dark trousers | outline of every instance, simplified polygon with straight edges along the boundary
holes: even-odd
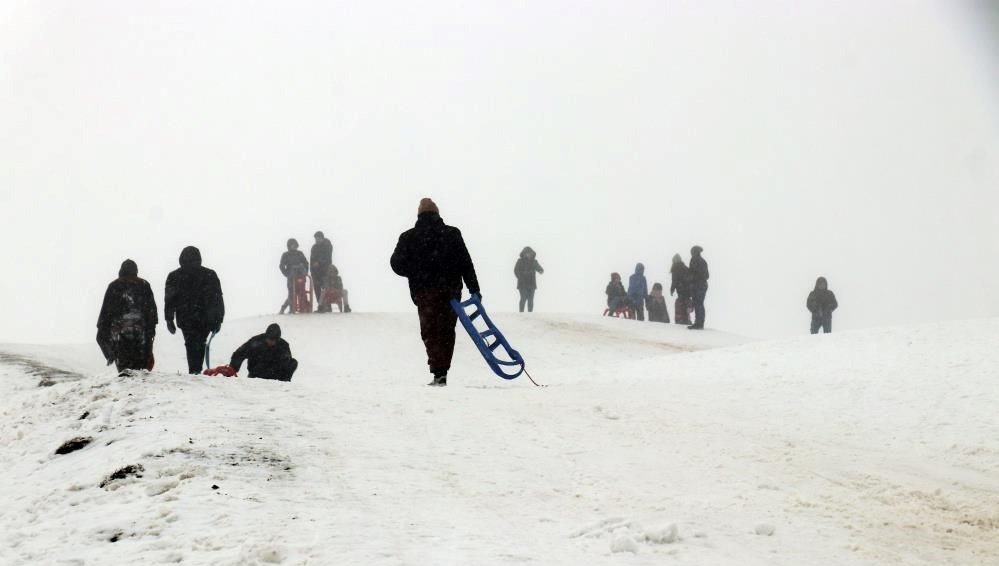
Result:
[[[675,301],[675,309],[674,320],[676,324],[682,324],[687,325],[691,324],[688,308],[689,308],[689,300],[685,297],[678,297]]]
[[[254,371],[249,374],[249,378],[256,378],[277,380],[284,381],[290,381],[298,366],[298,361],[292,358],[281,362],[273,366],[269,366],[261,368],[254,368]]]
[[[119,372],[126,370],[139,370],[146,369],[151,370],[152,350],[152,341],[147,342],[144,340],[129,340],[123,339],[115,342],[115,359],[116,367]]]
[[[204,368],[206,344],[207,339],[210,333],[210,329],[198,328],[189,329],[181,328],[184,337],[188,363],[189,373],[194,374],[200,374]]]
[[[519,312],[524,312],[525,307],[525,303],[529,312],[533,312],[535,289],[520,289],[519,291],[520,295]]]
[[[455,342],[455,327],[457,320],[457,315],[450,305],[450,300],[454,297],[454,292],[450,290],[430,289],[415,292],[412,298],[418,309],[421,331],[421,337],[425,345],[429,369],[433,375],[445,375],[450,368]]]
[[[639,321],[644,321],[644,300],[639,297],[632,297],[629,296],[631,305],[635,313],[636,319]]]
[[[811,321],[811,329],[810,327],[811,334],[817,334],[820,328],[823,329],[823,333],[831,333],[831,314],[824,315],[813,315]]]
[[[319,269],[313,268],[312,279],[313,296],[317,305],[322,301],[324,290],[326,289],[327,277],[327,273],[329,268],[325,269]],[[332,312],[331,306],[327,305],[328,306],[317,306],[317,312]]]
[[[705,323],[705,305],[704,305],[707,289],[700,289],[692,291],[691,299],[695,314],[695,319],[693,325],[700,328],[703,328]]]

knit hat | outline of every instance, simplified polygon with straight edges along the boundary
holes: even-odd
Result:
[[[281,336],[281,330],[278,324],[272,322],[267,328],[265,332],[265,337],[272,339],[279,339]]]
[[[428,212],[439,214],[439,210],[437,206],[432,199],[428,198],[422,198],[419,204],[418,211],[418,215]]]

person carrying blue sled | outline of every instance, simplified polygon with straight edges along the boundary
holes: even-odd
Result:
[[[460,299],[464,281],[472,295],[480,295],[480,289],[472,260],[459,229],[445,224],[441,218],[436,204],[428,197],[420,201],[415,227],[401,234],[390,261],[392,269],[395,273],[408,279],[411,299],[417,308],[421,327],[421,336],[427,352],[429,369],[434,378],[428,385],[445,387],[455,345],[457,314],[451,306],[451,299]]]

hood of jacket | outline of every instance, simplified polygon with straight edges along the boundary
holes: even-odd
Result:
[[[181,267],[200,267],[202,260],[199,249],[193,246],[187,246],[182,251],[179,257],[179,263]]]
[[[827,281],[825,277],[819,277],[816,281],[814,289],[817,291],[826,290],[828,289],[828,285]]]
[[[636,267],[635,268],[635,274],[640,274],[638,275],[644,274],[645,267],[643,263],[637,263]]]
[[[536,255],[535,251],[529,246],[523,248],[520,254],[520,258],[531,259],[535,259]]]
[[[127,259],[122,262],[118,275],[122,278],[130,277],[134,278],[138,276],[137,264],[131,259]]]

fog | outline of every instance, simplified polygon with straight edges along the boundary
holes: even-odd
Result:
[[[420,197],[434,198],[445,221],[462,229],[477,268],[486,307],[495,312],[517,309],[513,265],[522,246],[533,246],[544,269],[536,299],[537,311],[600,313],[610,271],[627,276],[643,261],[650,282],[668,283],[669,258],[701,244],[712,273],[707,300],[707,326],[762,337],[807,333],[805,300],[817,276],[825,275],[840,301],[834,330],[999,315],[999,230],[995,217],[999,202],[999,19],[989,2],[665,2],[154,2],[0,1],[0,221],[2,280],[0,342],[92,341],[103,291],[125,258],[135,259],[162,309],[163,283],[184,245],[196,245],[222,281],[229,318],[277,312],[286,289],[276,264],[289,236],[308,248],[317,229],[327,233],[355,311],[413,311],[405,282],[387,264],[399,233],[413,225]]]

